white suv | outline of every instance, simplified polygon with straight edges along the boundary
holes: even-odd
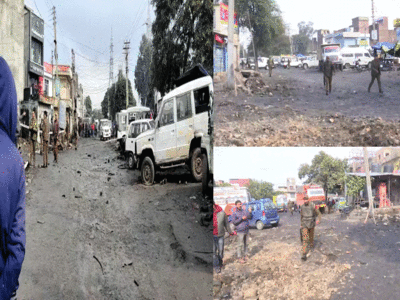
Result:
[[[178,87],[163,97],[159,113],[155,120],[155,128],[142,133],[136,139],[134,156],[135,166],[141,173],[142,180],[145,185],[149,185],[153,184],[155,176],[155,172],[160,169],[165,169],[187,165],[196,181],[202,181],[203,154],[209,157],[210,147],[205,146],[210,144],[204,140],[209,141],[209,123],[213,102],[212,98],[213,90],[213,82],[211,76],[207,75],[187,82]]]

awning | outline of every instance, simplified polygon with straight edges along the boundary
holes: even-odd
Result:
[[[394,48],[395,45],[391,43],[387,42],[379,42],[371,47],[376,50],[381,50],[381,49],[385,51],[386,52],[391,49]],[[385,50],[386,49],[388,50]]]

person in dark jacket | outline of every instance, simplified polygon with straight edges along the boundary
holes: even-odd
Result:
[[[383,93],[381,85],[380,77],[381,73],[380,65],[380,61],[378,56],[375,56],[375,57],[371,64],[371,81],[368,88],[368,92],[370,92],[370,90],[375,80],[376,79],[378,83],[379,91],[379,93]]]
[[[308,197],[304,197],[304,203],[301,207],[301,225],[302,247],[302,256],[301,258],[304,262],[307,258],[307,254],[308,250],[314,248],[314,231],[315,225],[318,225],[321,219],[321,215],[319,209],[316,209],[314,203],[310,203]],[[318,215],[318,221],[315,220]]]
[[[1,158],[0,169],[0,299],[10,299],[15,296],[19,285],[18,279],[20,274],[25,254],[25,246],[26,242],[25,229],[25,175],[23,159],[15,145],[17,124],[17,96],[14,81],[9,67],[4,59],[0,56],[0,154]]]
[[[58,117],[56,113],[54,116],[53,134],[53,148],[54,158],[54,162],[58,163],[58,155],[59,137],[59,128]]]
[[[328,95],[328,93],[331,93],[332,87],[332,76],[334,71],[334,67],[328,56],[327,55],[326,60],[323,65],[324,79],[324,81],[326,89],[326,95]]]
[[[225,232],[228,231],[230,235],[236,234],[232,230],[228,221],[228,217],[220,206],[214,203],[213,208],[213,247],[214,245],[213,252],[213,256],[214,266],[216,273],[220,273],[223,265],[224,241]]]
[[[250,206],[248,211],[242,209],[242,203],[239,199],[235,203],[236,209],[232,217],[232,221],[236,228],[238,245],[237,254],[240,262],[243,263],[247,261],[247,243],[249,228],[249,221],[252,217],[252,210]]]
[[[48,154],[49,134],[49,125],[48,120],[47,111],[44,111],[44,113],[43,118],[41,124],[41,129],[43,133],[42,137],[43,151],[43,167],[47,168],[48,164]]]

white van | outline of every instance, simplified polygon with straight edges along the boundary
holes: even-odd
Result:
[[[355,61],[359,59],[360,59],[360,65],[362,66],[366,66],[371,67],[371,62],[373,61],[373,57],[372,57],[367,49],[360,47],[345,47],[341,49],[340,53],[339,58],[345,68],[348,69],[355,66]]]

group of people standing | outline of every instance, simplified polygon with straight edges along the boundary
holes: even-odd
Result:
[[[29,139],[30,145],[29,164],[34,168],[36,165],[35,158],[35,154],[36,146],[38,142],[38,134],[41,133],[41,142],[43,157],[43,163],[42,167],[45,168],[48,166],[48,160],[49,144],[52,143],[54,156],[54,162],[58,163],[58,151],[63,139],[67,147],[68,145],[71,139],[72,139],[76,151],[77,148],[78,138],[78,126],[75,124],[73,127],[72,137],[70,134],[69,125],[68,121],[66,122],[66,126],[63,137],[59,127],[58,116],[56,112],[54,115],[54,119],[50,133],[50,125],[47,111],[44,111],[40,125],[38,123],[36,116],[35,111],[32,111],[31,119],[29,126]],[[22,117],[26,115],[23,113]]]

